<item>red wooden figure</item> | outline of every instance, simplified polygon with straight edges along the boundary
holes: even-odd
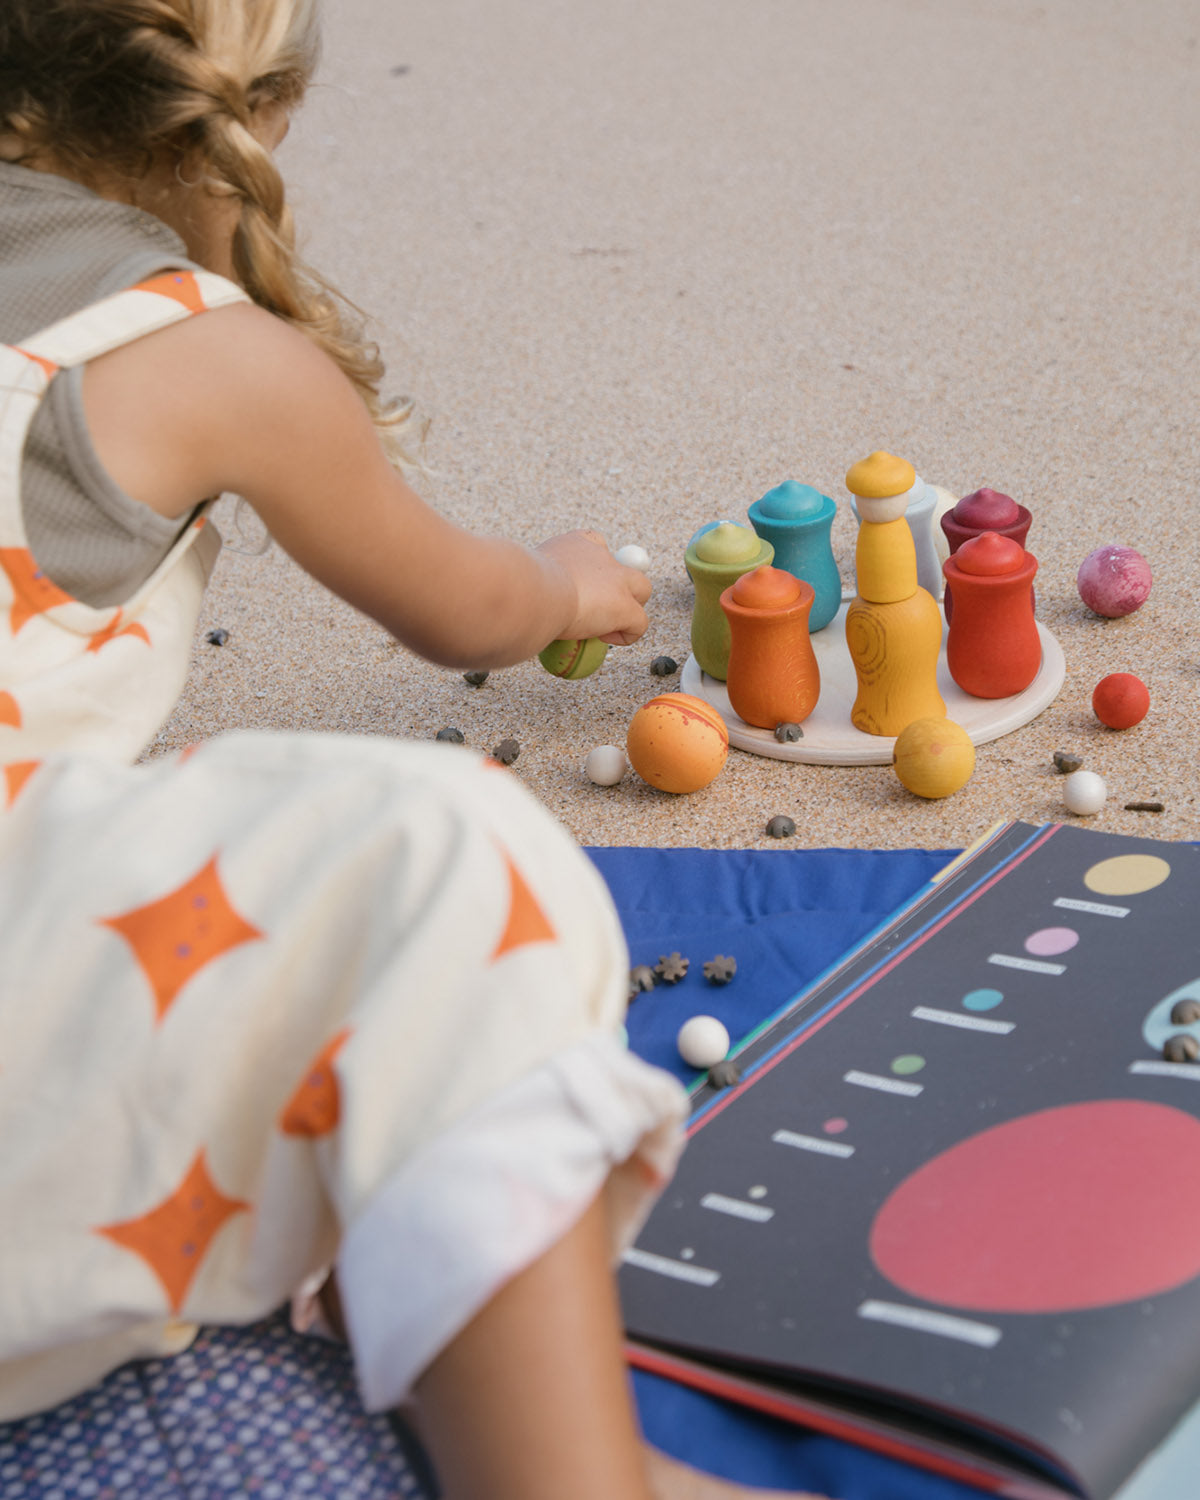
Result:
[[[1041,644],[1033,609],[1032,581],[1038,567],[1036,559],[1015,540],[995,532],[987,532],[965,541],[943,566],[948,591],[953,587],[955,603],[947,640],[947,664],[953,680],[965,692],[980,698],[1003,698],[1023,691],[1036,677],[1041,665]]]

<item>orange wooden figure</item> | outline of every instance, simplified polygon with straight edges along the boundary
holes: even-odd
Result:
[[[914,719],[946,717],[946,708],[936,685],[937,665],[941,646],[942,614],[931,593],[919,586],[915,545],[904,515],[909,500],[915,492],[916,474],[911,464],[891,454],[877,451],[851,468],[846,477],[847,487],[856,498],[860,521],[856,549],[857,595],[847,610],[845,626],[847,644],[859,685],[850,720],[863,733],[896,737]]]
[[[720,604],[729,622],[731,641],[726,682],[731,708],[748,724],[773,730],[780,723],[801,723],[817,705],[821,679],[809,632],[809,616],[815,596],[812,585],[784,570],[765,565],[743,575],[720,595]]]
[[[1039,564],[1016,539],[990,531],[964,541],[943,566],[948,588],[954,591],[955,607],[948,626],[947,663],[952,679],[965,692],[984,699],[1007,697],[1025,690],[1033,681],[1041,666],[1041,643],[1035,619],[1031,584]]]

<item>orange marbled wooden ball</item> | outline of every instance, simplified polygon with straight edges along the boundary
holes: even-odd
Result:
[[[694,792],[708,785],[724,766],[729,746],[728,730],[720,713],[703,699],[683,693],[659,694],[638,710],[628,728],[626,753],[635,772],[651,785],[671,793]]]

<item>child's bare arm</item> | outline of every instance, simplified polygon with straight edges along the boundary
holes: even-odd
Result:
[[[96,451],[115,482],[135,498],[170,516],[183,516],[200,498],[226,490],[241,494],[255,507],[275,537],[303,568],[425,657],[448,666],[502,666],[528,657],[556,637],[599,635],[615,641],[634,641],[644,630],[649,584],[639,572],[619,565],[594,533],[572,533],[532,550],[502,538],[475,535],[451,524],[424,503],[388,463],[363,404],[341,372],[302,335],[255,306],[233,306],[182,322],[94,362],[85,373],[85,405]]]

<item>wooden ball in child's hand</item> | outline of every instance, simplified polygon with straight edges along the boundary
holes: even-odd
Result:
[[[893,752],[893,765],[898,778],[908,791],[928,799],[945,797],[960,789],[971,777],[975,764],[975,748],[968,734],[960,725],[946,718],[928,717],[915,720],[905,727],[895,741]]]
[[[564,639],[551,642],[539,655],[539,660],[543,667],[553,675],[570,680],[576,680],[589,676],[599,668],[606,658],[609,646],[598,638],[581,639]]]
[[[1150,695],[1144,683],[1135,675],[1128,673],[1113,673],[1103,678],[1093,691],[1092,700],[1093,709],[1098,719],[1109,728],[1120,730],[1132,727],[1144,720],[1150,705]]]
[[[631,567],[643,573],[648,573],[650,565],[650,558],[646,549],[636,544],[628,544],[617,550],[614,555],[617,561],[626,566]]]

